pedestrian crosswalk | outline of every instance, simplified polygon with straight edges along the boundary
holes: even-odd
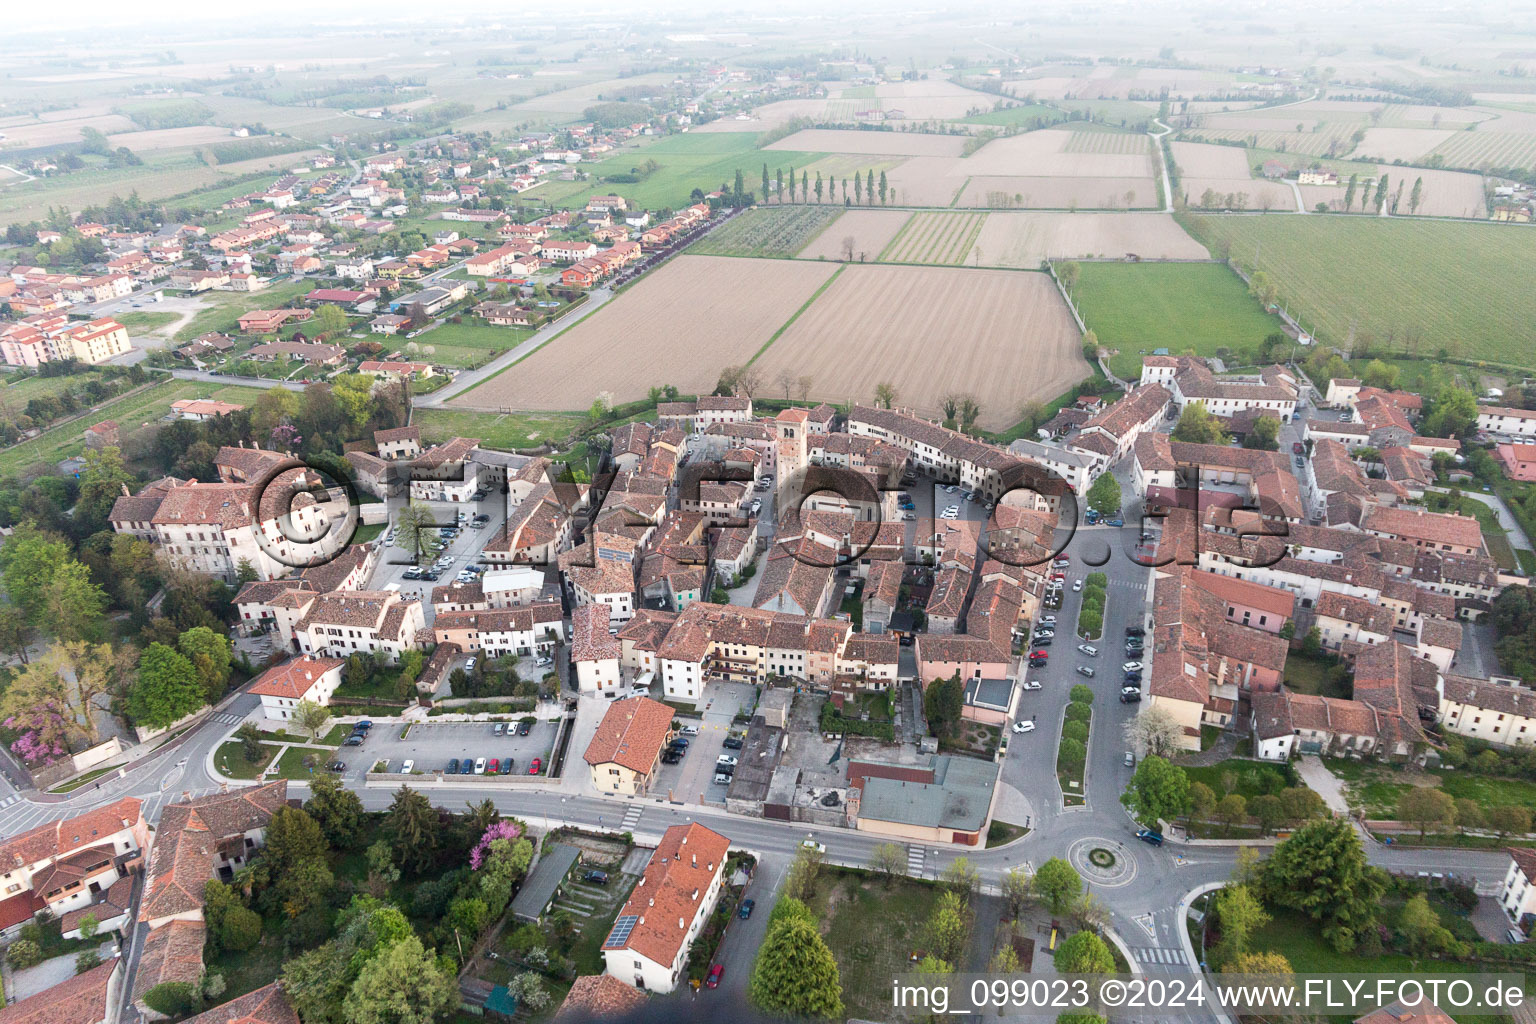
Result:
[[[211,716],[213,721],[223,724],[230,725],[239,723],[244,718],[242,716],[227,712],[221,712]]]
[[[908,875],[915,877],[923,877],[927,848],[909,845],[907,849],[908,869]]]
[[[1146,590],[1146,583],[1144,579],[1125,579],[1116,578],[1109,580],[1109,585],[1115,587],[1119,587],[1131,590],[1142,591]]]
[[[0,801],[0,809],[7,807],[18,800],[20,798],[15,794],[11,794]]]
[[[628,832],[632,832],[636,826],[644,811],[644,806],[637,804],[631,804],[624,817],[621,824],[621,831]]]
[[[1184,950],[1158,947],[1133,947],[1129,947],[1136,960],[1146,966],[1158,964],[1167,965],[1188,965],[1187,957]]]

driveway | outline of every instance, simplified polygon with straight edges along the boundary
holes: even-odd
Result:
[[[1306,785],[1320,795],[1328,809],[1338,814],[1348,815],[1349,809],[1342,781],[1331,774],[1316,755],[1303,755],[1297,763],[1298,774]]]

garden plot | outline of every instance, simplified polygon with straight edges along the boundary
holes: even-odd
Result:
[[[634,286],[521,361],[448,403],[450,407],[534,410],[582,410],[605,392],[615,404],[640,399],[654,386],[672,384],[684,393],[707,393],[716,386],[721,368],[746,363],[838,269],[830,263],[684,255],[640,279]]]
[[[906,211],[886,210],[855,210],[846,211],[822,231],[799,254],[800,258],[835,260],[845,259],[851,250],[853,262],[873,262],[912,215]]]
[[[1046,258],[1117,258],[1133,253],[1144,259],[1170,259],[1207,260],[1207,249],[1188,235],[1167,213],[1076,213],[994,212],[988,215],[968,261],[984,266],[999,266],[1035,269]]]
[[[971,394],[981,406],[980,426],[997,430],[1015,422],[1025,401],[1052,399],[1088,375],[1075,323],[1050,278],[1040,273],[932,267],[849,265],[755,363],[766,381],[785,373],[812,378],[811,398],[839,402],[871,400],[877,383],[893,384],[899,404],[925,415],[940,416],[940,399],[949,394]]]
[[[795,133],[766,147],[768,151],[778,150],[876,155],[926,157],[959,157],[965,142],[963,137],[900,132],[810,129]]]

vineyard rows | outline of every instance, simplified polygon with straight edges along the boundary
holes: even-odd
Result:
[[[1265,131],[1231,128],[1201,128],[1189,133],[1190,141],[1210,141],[1221,140],[1243,142],[1251,145],[1257,139],[1257,148],[1315,156],[1332,156],[1342,157],[1354,148],[1351,136],[1357,126],[1346,124],[1327,124],[1318,132]],[[1334,144],[1334,154],[1329,154],[1330,143]]]
[[[1123,155],[1143,155],[1148,152],[1150,139],[1143,135],[1119,132],[1101,131],[1075,131],[1063,148],[1062,152]]]
[[[1432,154],[1443,156],[1447,166],[1478,168],[1531,167],[1536,166],[1536,133],[1503,133],[1483,131],[1460,131],[1432,150]]]
[[[911,218],[881,254],[880,261],[937,265],[962,265],[972,250],[986,218],[986,213],[917,213]]]
[[[709,234],[690,250],[693,254],[704,255],[768,257],[791,257],[798,253],[812,239],[841,214],[841,207],[791,206],[782,207],[759,207],[740,215]]]

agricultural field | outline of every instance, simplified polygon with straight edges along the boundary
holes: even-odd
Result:
[[[1170,155],[1178,169],[1179,184],[1187,205],[1198,207],[1208,189],[1220,198],[1229,194],[1245,197],[1237,204],[1245,209],[1295,211],[1296,198],[1289,185],[1251,176],[1248,151],[1242,148],[1185,142],[1171,142]]]
[[[964,123],[1003,127],[1018,125],[1032,126],[1042,122],[1050,123],[1064,120],[1065,115],[1060,109],[1039,104],[1027,103],[970,116],[963,119]]]
[[[588,180],[572,182],[549,181],[530,192],[530,196],[563,205],[578,205],[590,196],[621,191],[630,202],[646,209],[675,208],[685,205],[695,187],[709,192],[731,182],[739,169],[749,192],[761,191],[761,167],[767,161],[771,176],[779,166],[796,168],[796,174],[824,154],[793,151],[776,151],[771,159],[755,146],[756,135],[744,133],[688,133],[666,137],[631,148],[626,147],[585,169],[592,176]],[[636,183],[609,183],[601,180],[608,175],[627,174],[653,160],[660,166]]]
[[[585,410],[600,393],[608,393],[616,404],[644,397],[652,386],[672,384],[684,393],[712,392],[724,366],[746,364],[839,268],[831,264],[810,261],[766,260],[684,255],[646,276],[628,290],[527,357],[447,404],[456,409]]]
[[[891,201],[897,205],[943,207],[950,206],[966,183],[962,168],[964,160],[939,157],[914,157],[906,160],[888,173],[888,183],[893,194]]]
[[[846,154],[924,157],[960,157],[965,141],[964,137],[888,131],[838,130],[807,129],[793,134],[766,147],[765,152],[775,152],[781,150]],[[771,165],[776,158],[770,158]]]
[[[1192,238],[1166,213],[1064,213],[1008,211],[989,213],[970,256],[977,265],[1035,269],[1046,258],[1120,258],[1133,253],[1145,259],[1207,260],[1207,250]]]
[[[799,258],[812,259],[841,260],[850,252],[854,262],[873,262],[906,223],[911,215],[907,211],[851,209],[845,211],[799,252]]]
[[[754,363],[768,382],[787,374],[811,377],[810,398],[836,402],[871,401],[877,383],[892,382],[902,405],[937,418],[944,395],[969,393],[981,405],[980,427],[1000,430],[1015,422],[1025,401],[1050,400],[1091,374],[1081,355],[1079,332],[1049,277],[1039,273],[936,267],[889,266],[849,264]]]
[[[1151,144],[1150,138],[1144,134],[1115,131],[1089,130],[1073,130],[1063,147],[1062,152],[1078,154],[1100,154],[1142,156],[1148,154]]]
[[[963,161],[963,169],[956,172],[974,176],[1011,176],[1123,178],[1142,177],[1150,179],[1154,173],[1149,139],[1143,135],[1114,132],[1081,132],[1050,129],[992,140]]]
[[[1364,139],[1352,151],[1352,156],[1390,163],[1394,161],[1417,162],[1455,133],[1432,129],[1397,127],[1374,127],[1366,130]]]
[[[1377,175],[1388,175],[1390,197],[1402,186],[1401,196],[1392,212],[1394,216],[1409,216],[1411,191],[1416,180],[1422,180],[1421,203],[1417,210],[1418,216],[1453,217],[1483,220],[1487,218],[1488,211],[1482,178],[1478,175],[1454,171],[1382,165],[1377,168]]]
[[[914,214],[879,256],[880,262],[910,263],[956,266],[965,264],[987,217],[986,213],[959,213],[923,212]]]
[[[933,79],[880,84],[876,88],[881,107],[888,111],[900,111],[903,118],[910,121],[953,120],[991,109],[997,101],[991,94],[975,91],[944,79]]]
[[[1158,190],[1152,177],[1099,177],[1077,176],[1036,177],[1004,176],[976,176],[968,178],[952,205],[965,208],[1070,210],[1075,209],[1148,209],[1158,206]]]
[[[1529,167],[1536,166],[1536,131],[1502,132],[1481,129],[1473,131],[1462,131],[1454,133],[1436,147],[1430,155],[1443,157],[1447,166],[1477,168]]]
[[[206,398],[246,405],[254,403],[261,395],[261,389],[236,386],[222,387],[194,381],[166,380],[141,391],[115,398],[83,417],[56,426],[29,440],[0,451],[0,475],[13,474],[38,463],[50,465],[84,451],[83,431],[88,426],[110,418],[117,421],[125,437],[144,425],[157,422],[168,413],[170,402],[186,398]]]
[[[817,236],[843,213],[842,207],[809,206],[759,207],[739,215],[713,231],[690,248],[690,252],[700,255],[787,258],[800,252],[810,239]]]
[[[1353,132],[1362,125],[1348,123],[1318,122],[1316,130],[1281,130],[1274,118],[1254,118],[1270,123],[1265,128],[1220,128],[1202,127],[1182,133],[1192,142],[1242,142],[1251,147],[1280,150],[1285,152],[1328,157],[1348,155],[1354,147]]]
[[[500,449],[525,449],[549,443],[560,445],[576,430],[587,423],[585,413],[494,413],[468,412],[434,408],[426,409],[417,407],[412,414],[412,424],[421,428],[423,442],[427,444],[440,443],[459,436],[479,438],[485,447]]]
[[[1443,349],[1455,357],[1487,360],[1536,368],[1536,350],[1531,343],[1530,324],[1536,321],[1536,293],[1523,284],[1536,257],[1536,231],[1489,223],[1464,223],[1407,218],[1331,217],[1189,217],[1190,232],[1218,254],[1228,253],[1239,265],[1250,268],[1261,249],[1261,268],[1279,285],[1281,301],[1327,344],[1344,345],[1351,336],[1388,349],[1418,336],[1430,353]]]
[[[1239,277],[1224,265],[1213,263],[1081,263],[1073,299],[1084,322],[1105,347],[1118,351],[1108,360],[1113,374],[1132,381],[1140,375],[1141,356],[1161,347],[1177,353],[1192,348],[1198,356],[1213,356],[1218,348],[1229,348],[1236,364],[1255,362],[1259,345],[1267,335],[1281,329],[1279,319],[1263,311]],[[1240,218],[1246,221],[1303,220],[1299,218]]]

